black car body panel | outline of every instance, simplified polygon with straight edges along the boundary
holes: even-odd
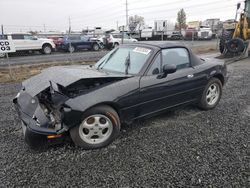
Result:
[[[23,88],[15,99],[13,100],[23,123],[33,132],[46,135],[55,134],[60,134],[79,124],[82,120],[82,115],[89,109],[96,105],[105,104],[114,108],[118,112],[121,122],[130,122],[138,118],[153,115],[165,110],[175,107],[192,103],[197,103],[200,99],[206,85],[211,77],[218,77],[223,85],[227,79],[226,67],[223,61],[215,59],[201,59],[194,55],[191,50],[181,44],[168,42],[167,44],[149,43],[136,43],[123,46],[126,47],[146,47],[151,49],[152,53],[137,75],[109,72],[88,66],[72,66],[56,67],[50,68],[35,76],[23,82]],[[166,78],[158,79],[157,75],[147,75],[150,66],[162,49],[177,48],[175,47],[187,49],[190,61],[190,67],[179,70],[173,74],[169,74]]]

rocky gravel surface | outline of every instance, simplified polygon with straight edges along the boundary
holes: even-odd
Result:
[[[229,65],[230,78],[224,90],[222,99],[216,109],[209,111],[201,111],[195,107],[190,107],[166,113],[156,117],[135,122],[131,125],[124,125],[120,137],[112,144],[105,148],[92,151],[86,151],[75,147],[68,142],[58,146],[53,146],[42,152],[36,152],[29,149],[24,142],[19,121],[14,110],[11,100],[20,88],[20,84],[0,84],[0,183],[0,187],[64,187],[68,186],[73,187],[228,187],[250,187],[250,59]]]

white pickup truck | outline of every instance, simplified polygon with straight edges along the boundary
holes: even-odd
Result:
[[[54,40],[48,39],[37,38],[29,34],[22,34],[18,33],[20,34],[9,34],[2,36],[1,34],[0,38],[3,39],[5,39],[13,41],[14,44],[17,52],[22,51],[39,51],[44,54],[51,54],[52,51],[55,50],[55,45],[53,41]],[[0,57],[4,57],[5,55],[6,54],[0,53]]]

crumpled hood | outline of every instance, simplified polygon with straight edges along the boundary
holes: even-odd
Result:
[[[65,87],[66,87],[75,82],[82,79],[94,78],[115,77],[127,77],[130,75],[117,74],[102,72],[88,66],[55,66],[57,67],[52,67],[44,70],[39,74],[28,79],[23,82],[22,84],[26,91],[27,92],[33,97],[50,86],[50,81],[61,85]]]

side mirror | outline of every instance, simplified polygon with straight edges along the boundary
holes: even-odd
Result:
[[[34,35],[32,39],[34,40],[38,40],[39,39],[35,36]]]
[[[242,3],[238,3],[237,6],[237,10],[240,8],[241,4]]]
[[[162,73],[156,77],[158,78],[159,79],[165,78],[168,74],[170,74],[176,72],[177,68],[176,65],[172,64],[167,64],[163,66],[163,73]]]

